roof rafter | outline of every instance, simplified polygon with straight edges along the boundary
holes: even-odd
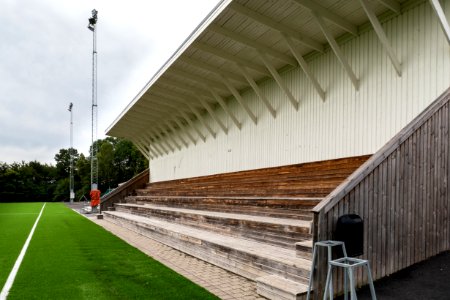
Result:
[[[195,145],[196,145],[196,141],[194,137],[191,135],[189,131],[185,129],[184,132],[193,143]],[[184,128],[185,127],[181,122],[179,119],[175,118],[172,119],[176,122],[180,129]]]
[[[399,2],[395,0],[376,0],[386,7],[397,14],[400,14],[401,10],[401,6]]]
[[[401,64],[396,55],[388,40],[386,35],[381,25],[372,8],[370,3],[366,0],[359,0],[373,27],[380,41],[387,53],[398,75],[401,76],[402,72]]]
[[[450,27],[448,21],[446,17],[443,9],[439,1],[440,0],[429,0],[432,7],[435,13],[439,20],[442,29],[444,33],[448,43],[450,44]]]
[[[283,34],[283,37],[289,48],[298,62],[301,68],[307,77],[311,82],[322,100],[325,100],[325,92],[319,83],[316,78],[312,73],[309,67],[307,62],[304,59],[300,52],[298,51],[290,37]]]
[[[168,119],[166,123],[165,123],[178,138],[185,146],[186,148],[188,147],[188,143],[187,143],[179,132],[178,129],[177,131]]]
[[[181,57],[180,60],[181,61],[185,63],[193,66],[210,72],[211,73],[218,75],[222,75],[227,77],[238,82],[245,82],[245,78],[236,74],[232,72],[220,69],[218,67],[205,63],[202,61],[191,58],[185,57]]]
[[[260,58],[266,66],[272,75],[272,76],[279,86],[283,92],[284,92],[295,109],[298,110],[299,103],[295,98],[284,82],[280,75],[279,76],[278,72],[265,55],[264,53],[258,51],[259,56]]]
[[[239,103],[249,116],[251,118],[255,125],[257,124],[257,118],[255,114],[253,113],[245,102],[241,95],[239,93],[224,76],[222,79],[225,85],[226,85],[237,101]]]
[[[353,84],[356,90],[359,90],[359,80],[356,76],[346,59],[337,43],[334,38],[329,31],[322,17],[315,12],[311,11],[312,16],[316,21],[320,28],[330,45],[333,51],[349,77]]]
[[[154,127],[162,131],[165,135],[165,137],[166,137],[171,140],[174,145],[179,149],[177,150],[181,150],[181,146],[178,143],[173,137],[167,129],[159,125],[158,125]]]
[[[357,26],[349,22],[344,18],[337,15],[326,8],[315,2],[310,0],[291,0],[296,3],[310,10],[315,12],[333,23],[338,26],[355,36],[358,34]]]
[[[220,90],[228,92],[226,88],[221,82],[213,80],[209,78],[206,78],[202,76],[190,73],[174,68],[170,70],[170,73],[180,77],[194,82],[197,83],[199,82],[208,84],[210,86]]]
[[[142,145],[140,141],[133,141],[133,142],[147,160],[149,160],[151,156],[152,160],[154,158],[150,155],[150,151],[144,151],[146,150],[144,146]]]
[[[193,107],[188,103],[187,104],[191,109],[191,111],[195,114],[197,118],[202,124],[210,133],[213,137],[214,138],[216,138],[216,134],[205,120],[201,114],[199,113],[197,109]]]
[[[257,95],[263,102],[266,107],[274,118],[276,118],[276,111],[273,107],[272,105],[267,98],[260,89],[256,82],[254,80],[250,75],[244,66],[239,65],[241,64],[236,64],[237,66],[248,82]]]
[[[297,40],[304,45],[312,49],[322,52],[324,52],[323,45],[316,41],[308,37],[303,35],[295,30],[272,19],[268,17],[250,9],[236,2],[233,2],[228,6],[235,11],[250,18],[259,23],[275,30],[288,35]]]
[[[221,58],[227,61],[238,63],[239,63],[264,75],[269,76],[271,76],[270,75],[265,68],[257,64],[253,63],[241,58],[229,53],[206,44],[198,42],[193,42],[192,46],[200,50],[211,54]]]
[[[295,60],[291,57],[285,54],[249,38],[220,26],[212,24],[207,29],[216,33],[220,34],[248,47],[262,51],[270,55],[278,60],[280,60],[289,65],[296,66],[297,64]]]
[[[211,107],[206,101],[199,97],[198,98],[199,102],[203,105],[204,108],[208,111],[210,115],[218,124],[227,136],[228,133],[228,129],[227,128],[220,119]]]
[[[229,108],[228,107],[225,102],[220,95],[219,95],[212,89],[210,89],[210,91],[213,96],[224,110],[231,119],[238,129],[240,130],[242,125],[241,124],[236,118]]]
[[[163,138],[163,136],[157,131],[155,127],[150,128],[148,130],[154,134],[159,140],[161,143],[163,142],[168,146],[171,151],[171,152],[175,152],[175,148],[169,143],[167,139]]]

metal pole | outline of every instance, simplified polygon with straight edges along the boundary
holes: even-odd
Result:
[[[89,18],[89,23],[88,27],[93,33],[93,41],[92,64],[92,104],[91,119],[92,123],[91,132],[91,190],[98,190],[98,175],[97,146],[97,87],[97,59],[96,36],[97,12],[94,8],[92,11],[92,18]]]
[[[70,115],[70,146],[69,150],[70,168],[70,203],[73,203],[75,197],[74,188],[74,183],[73,164],[73,112],[72,114],[73,103],[70,103],[69,109]]]

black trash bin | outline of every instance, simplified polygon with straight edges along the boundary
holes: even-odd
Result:
[[[364,226],[362,218],[358,215],[354,214],[347,214],[339,217],[337,221],[336,229],[335,234],[335,240],[342,241],[345,243],[346,250],[349,257],[354,257],[359,256],[363,254],[364,238]]]

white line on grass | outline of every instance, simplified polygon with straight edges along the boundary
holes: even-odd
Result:
[[[46,203],[45,202],[35,222],[25,243],[15,263],[13,268],[10,273],[6,282],[0,294],[0,300],[5,300],[7,297],[14,281],[19,268],[21,264],[26,252],[30,242],[43,211],[45,207]]]

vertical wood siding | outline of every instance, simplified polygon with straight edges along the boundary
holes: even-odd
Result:
[[[317,215],[314,236],[315,240],[332,240],[338,217],[344,214],[359,214],[364,221],[364,253],[362,257],[370,261],[374,279],[378,279],[442,252],[450,249],[449,231],[450,227],[449,213],[450,197],[450,156],[449,143],[450,119],[449,115],[450,105],[450,88],[364,164],[314,209]],[[326,274],[326,269],[320,268],[318,281],[322,282]],[[359,272],[357,278],[359,284],[366,283],[366,277]],[[339,284],[341,276],[335,279]],[[318,285],[317,290],[323,290]]]
[[[169,151],[151,160],[152,182],[292,164],[374,153],[417,115],[450,84],[450,50],[438,22],[429,4],[425,2],[384,23],[383,27],[403,66],[403,74],[399,78],[373,30],[367,31],[340,46],[362,84],[357,92],[334,54],[329,51],[308,61],[311,68],[326,92],[326,98],[323,102],[299,68],[282,73],[282,77],[300,103],[299,109],[295,110],[273,79],[260,83],[260,88],[278,112],[274,119],[264,105],[251,90],[242,93],[245,100],[258,118],[258,124],[254,124],[234,99],[229,99],[228,104],[242,125],[242,130],[237,129],[220,107],[216,111],[230,131],[226,135],[208,115],[204,117],[217,134],[215,139],[198,123],[194,124],[206,135],[206,143],[199,139],[195,145],[186,136],[184,130],[188,130],[194,136],[198,136],[192,128],[185,128],[180,132],[190,144],[180,150]],[[450,16],[449,1],[446,1],[446,13]]]

